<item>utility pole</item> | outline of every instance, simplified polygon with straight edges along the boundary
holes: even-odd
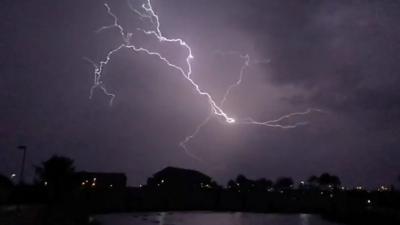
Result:
[[[24,176],[25,164],[26,152],[27,146],[23,145],[19,145],[21,146],[16,147],[24,152],[23,153],[20,172],[19,189],[18,187],[17,192],[20,192],[23,184],[24,182]],[[21,205],[22,199],[18,194],[17,206],[16,211],[19,213],[21,213]]]
[[[18,146],[18,150],[19,149],[23,151],[22,162],[21,162],[20,179],[19,183],[21,186],[24,182],[24,174],[25,166],[26,152],[27,146],[23,145],[19,145],[21,146]]]

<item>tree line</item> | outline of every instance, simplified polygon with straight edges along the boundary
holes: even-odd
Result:
[[[325,189],[336,190],[341,188],[341,181],[338,176],[328,173],[323,173],[318,176],[314,175],[310,176],[306,181],[302,181],[296,187],[294,180],[289,177],[280,177],[274,181],[263,178],[254,180],[250,179],[243,175],[239,175],[234,179],[228,180],[226,187],[227,189],[239,191],[255,191],[288,190],[297,188],[320,189]],[[35,167],[36,177],[34,181],[35,184],[44,185],[56,192],[62,192],[68,189],[71,189],[74,184],[73,180],[75,171],[76,172],[73,160],[65,156],[53,155],[52,157]],[[0,184],[10,185],[12,184],[6,176],[0,175]],[[398,179],[400,182],[400,175]]]

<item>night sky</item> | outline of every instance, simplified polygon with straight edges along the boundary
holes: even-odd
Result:
[[[188,145],[191,152],[204,160],[200,162],[186,155],[178,143],[209,115],[210,109],[206,99],[198,95],[181,75],[154,57],[126,50],[119,52],[105,68],[103,80],[108,89],[117,95],[111,107],[108,98],[98,88],[89,100],[89,92],[93,82],[93,66],[83,59],[87,57],[98,62],[111,50],[123,42],[117,30],[111,29],[98,33],[94,32],[100,27],[112,24],[113,20],[107,13],[102,1],[95,0],[69,1],[40,0],[36,1],[1,0],[0,7],[0,173],[8,175],[19,171],[21,152],[15,148],[22,143],[28,146],[27,165],[27,178],[31,179],[34,174],[33,166],[55,154],[65,155],[74,159],[77,169],[90,171],[125,172],[131,185],[143,184],[151,174],[167,166],[190,168],[202,171],[223,184],[240,173],[250,178],[291,176],[298,181],[326,171],[338,175],[346,185],[365,185],[369,187],[395,183],[400,171],[400,25],[400,2],[396,0],[377,1],[347,0],[340,1],[322,0],[153,0],[152,5],[160,18],[161,28],[165,36],[183,38],[191,47],[194,54],[192,78],[220,102],[226,88],[236,81],[243,62],[237,55],[219,55],[215,51],[236,51],[249,54],[253,59],[270,60],[267,64],[254,65],[247,69],[243,83],[233,91],[223,109],[236,118],[252,117],[258,120],[269,120],[294,111],[303,111],[310,107],[323,109],[325,113],[317,113],[296,117],[295,121],[307,121],[309,125],[291,129],[284,129],[247,125],[230,125],[215,116]],[[107,1],[125,28],[133,34],[136,44],[161,51],[182,67],[187,53],[178,45],[162,44],[138,32],[137,27],[150,28],[148,21],[142,20],[130,10],[126,1]]]

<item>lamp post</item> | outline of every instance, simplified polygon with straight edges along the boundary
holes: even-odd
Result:
[[[19,186],[21,186],[17,189],[18,191],[16,192],[20,192],[21,190],[20,188],[22,187],[24,180],[24,173],[25,165],[26,151],[27,147],[25,145],[21,145],[17,147],[17,148],[23,151],[22,161],[21,164],[20,175]],[[21,213],[21,205],[22,199],[18,194],[17,205],[16,211],[19,213]]]
[[[18,146],[18,150],[19,149],[23,151],[22,162],[21,162],[20,179],[19,184],[22,185],[24,181],[24,176],[25,164],[26,152],[27,146],[23,145],[19,145],[21,146]]]

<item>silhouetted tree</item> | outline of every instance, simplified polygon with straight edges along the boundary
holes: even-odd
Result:
[[[243,175],[238,175],[236,179],[236,183],[239,189],[243,191],[251,191],[251,190],[254,186],[255,185],[251,183],[253,182],[247,178]]]
[[[265,191],[269,189],[273,186],[273,182],[270,180],[268,180],[264,178],[260,179],[259,179],[254,182],[255,184],[255,189],[258,191]]]
[[[325,188],[335,189],[339,188],[339,187],[341,183],[340,179],[338,176],[332,175],[328,173],[324,173],[319,176],[314,176],[316,175],[311,176],[307,181],[309,185],[313,188],[320,188],[327,189]]]
[[[244,184],[248,182],[248,179],[243,175],[239,174],[236,178],[236,182],[240,184]]]
[[[239,190],[248,192],[249,191],[265,191],[271,188],[273,184],[273,182],[264,178],[263,178],[256,180],[252,180],[247,178],[243,175],[238,175],[235,180],[229,180],[227,185],[229,189],[234,190]]]
[[[39,180],[38,180],[40,185],[44,185],[48,189],[51,199],[58,199],[64,195],[71,191],[74,185],[74,175],[75,169],[73,165],[73,160],[69,158],[55,155],[46,161],[42,162],[41,166],[36,166],[35,168],[36,174]]]
[[[278,178],[274,185],[275,189],[280,190],[285,190],[290,189],[292,188],[294,183],[292,178],[288,177],[281,177],[279,178]]]
[[[235,189],[236,187],[236,182],[232,180],[229,180],[227,184],[228,189]]]
[[[328,173],[323,173],[318,179],[319,184],[321,187],[325,187],[329,186],[333,188],[338,188],[338,187],[341,183],[341,182],[338,176],[332,175]]]
[[[318,177],[314,175],[312,175],[312,177],[311,175],[307,181],[310,186],[315,187],[319,185]]]

